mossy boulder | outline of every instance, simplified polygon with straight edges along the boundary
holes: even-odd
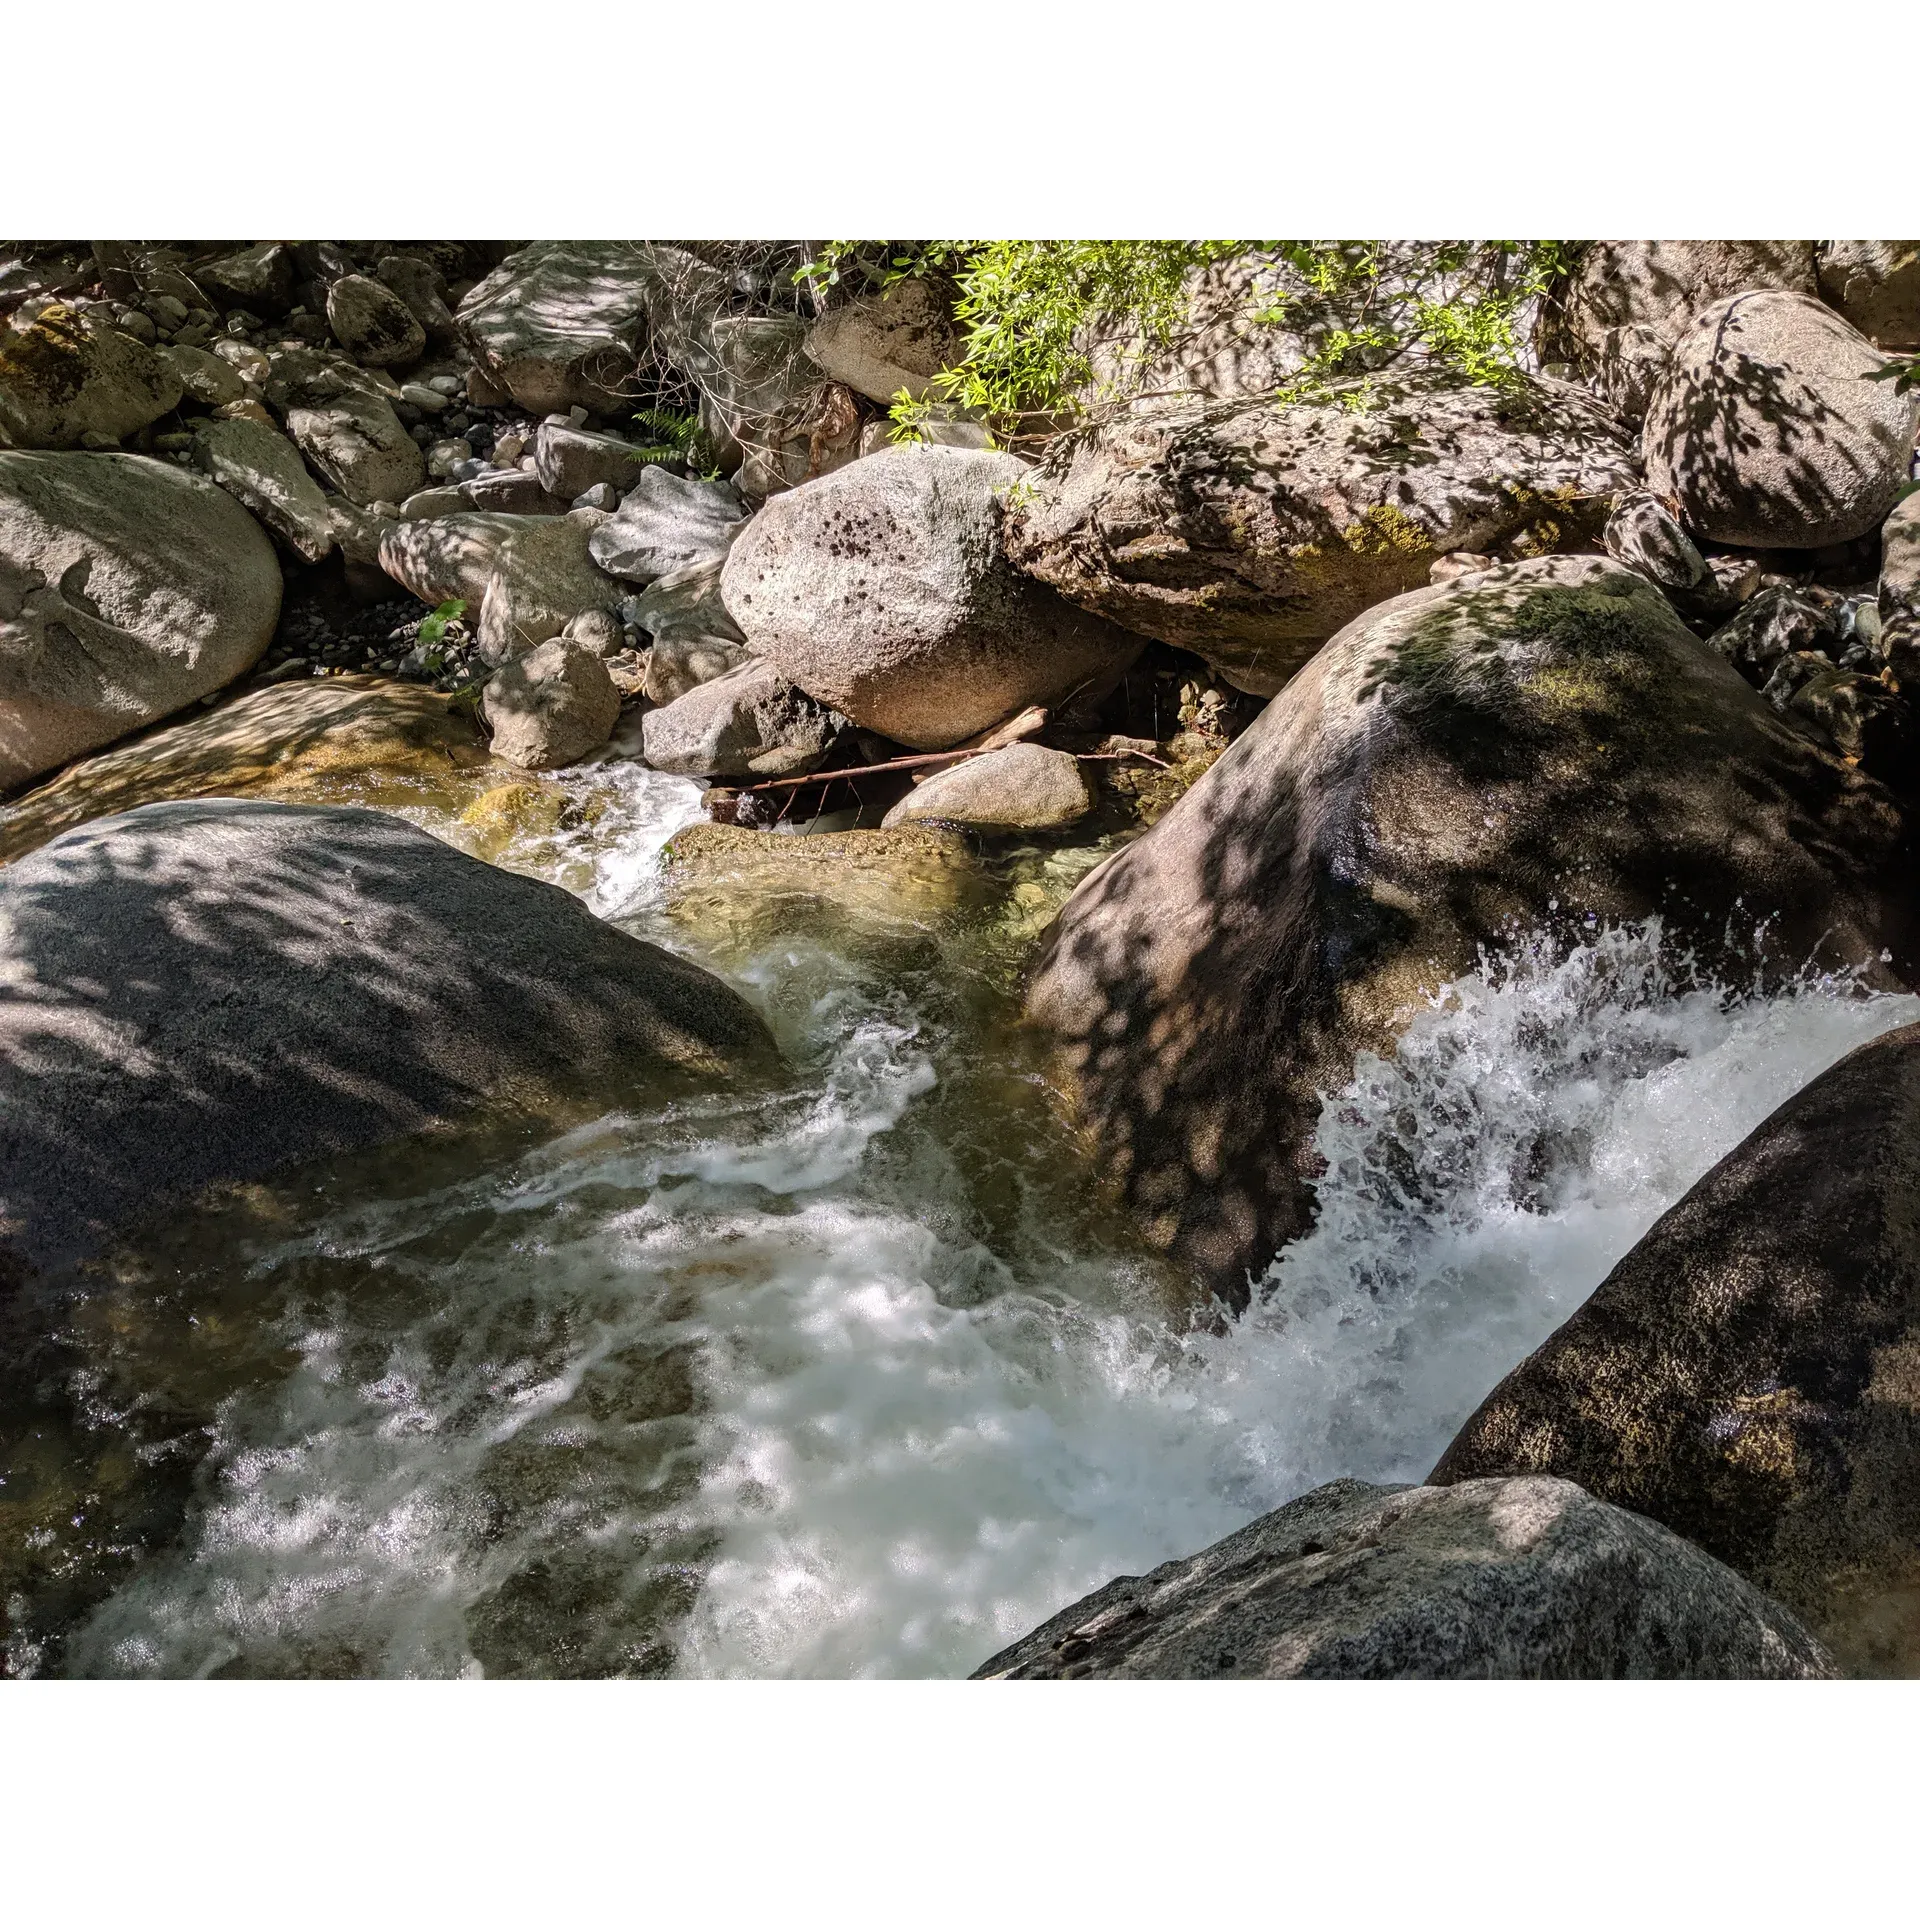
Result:
[[[1426,584],[1435,557],[1465,550],[1519,558],[1593,544],[1613,495],[1634,485],[1633,459],[1619,426],[1587,396],[1541,380],[1506,388],[1454,387],[1412,374],[1341,388],[1321,402],[1171,400],[1143,403],[1119,420],[1070,438],[1011,495],[1005,538],[1012,562],[1087,610],[1198,654],[1240,690],[1271,695],[1330,637],[1371,606]]]
[[[1812,957],[1892,985],[1883,950],[1904,965],[1911,934],[1903,817],[1883,787],[1814,744],[1690,634],[1652,582],[1606,559],[1559,557],[1514,564],[1400,598],[1358,620],[1321,652],[1159,823],[1080,886],[1049,934],[1028,995],[1030,1015],[1057,1039],[1083,1114],[1154,1236],[1234,1298],[1309,1218],[1320,1095],[1347,1085],[1360,1050],[1387,1053],[1423,994],[1522,932],[1658,914],[1692,939],[1707,966],[1737,950],[1742,979],[1755,965],[1742,943],[1766,920],[1766,968],[1788,974]]]
[[[0,445],[24,449],[64,449],[78,446],[85,436],[99,436],[118,441],[178,406],[185,388],[176,368],[134,338],[63,305],[46,307],[23,329],[0,323]]]

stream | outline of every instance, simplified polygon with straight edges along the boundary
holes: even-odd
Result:
[[[42,1645],[17,1609],[7,1654],[14,1671],[98,1675],[959,1675],[1106,1579],[1191,1552],[1328,1478],[1420,1479],[1485,1391],[1573,1310],[1652,1221],[1784,1098],[1860,1042],[1920,1016],[1920,1001],[1820,977],[1773,996],[1694,977],[1657,928],[1598,928],[1571,954],[1525,943],[1448,987],[1417,1015],[1393,1062],[1368,1059],[1322,1113],[1318,1226],[1281,1256],[1248,1314],[1221,1322],[1140,1241],[1072,1139],[1015,1022],[1019,964],[1061,897],[1113,844],[1089,840],[998,857],[994,902],[934,937],[827,939],[815,922],[691,928],[665,911],[659,849],[701,811],[698,786],[615,755],[544,780],[562,803],[484,839],[444,806],[397,791],[374,797],[474,851],[573,889],[601,916],[715,967],[765,1014],[795,1072],[776,1094],[721,1092],[597,1116],[554,1139],[432,1164],[394,1149],[395,1180],[311,1207],[285,1231],[248,1233],[80,1341],[66,1504],[26,1538],[51,1581],[134,1477],[174,1473],[178,1504],[88,1563],[102,1591]]]

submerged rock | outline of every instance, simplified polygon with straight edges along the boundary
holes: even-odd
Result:
[[[1756,927],[1768,977],[1785,977],[1811,958],[1892,985],[1883,949],[1911,959],[1902,819],[1888,792],[1817,746],[1693,637],[1652,583],[1606,559],[1563,557],[1527,562],[1403,597],[1369,614],[1327,646],[1154,828],[1087,879],[1058,918],[1035,968],[1028,1012],[1058,1039],[1085,1118],[1158,1244],[1173,1248],[1232,1300],[1308,1220],[1320,1097],[1349,1083],[1358,1051],[1387,1053],[1424,992],[1471,969],[1480,950],[1548,925],[1576,939],[1586,915],[1605,922],[1657,914],[1697,942],[1702,963],[1753,972]]]
[[[478,862],[400,820],[354,809],[207,799],[150,806],[66,833],[0,872],[0,1259],[18,1272],[55,1273],[219,1183],[268,1179],[310,1161],[481,1113],[538,1113],[568,1092],[632,1086],[670,1069],[705,1077],[772,1062],[772,1043],[758,1019],[728,988],[696,966],[600,923],[569,893]]]
[[[1315,402],[1177,400],[1142,409],[1068,441],[1020,488],[1006,528],[1014,563],[1092,613],[1198,654],[1240,691],[1272,695],[1326,640],[1369,607],[1427,583],[1436,556],[1497,547],[1510,559],[1582,544],[1599,531],[1609,500],[1638,482],[1621,430],[1587,395],[1534,380],[1515,389],[1453,388],[1413,375],[1396,375],[1368,391]]]
[[[1460,1487],[1381,1487],[1344,1479],[1318,1488],[1196,1555],[1111,1584],[1068,1608],[980,1668],[975,1678],[1322,1679],[1757,1679],[1838,1677],[1831,1657],[1790,1613],[1708,1555],[1649,1519],[1605,1504],[1563,1478],[1482,1479]]]
[[[283,588],[271,542],[245,509],[209,481],[159,461],[115,453],[0,452],[0,789],[9,788],[151,723],[228,683],[261,657],[274,634]]]
[[[1920,1182],[1920,1028],[1907,1027],[1858,1048],[1784,1104],[1656,1223],[1573,1317],[1494,1389],[1448,1448],[1432,1477],[1439,1485],[1513,1472],[1561,1474],[1694,1540],[1796,1611],[1853,1674],[1920,1675],[1920,1230],[1911,1199]]]
[[[1118,678],[1139,650],[1141,640],[1075,608],[1009,566],[1001,547],[1002,496],[1029,471],[1012,455],[947,448],[903,448],[849,467],[768,501],[732,546],[721,581],[726,607],[755,650],[816,699],[888,739],[931,751],[960,743],[1028,705],[1052,705],[1090,683]]]
[[[1886,517],[1905,478],[1920,413],[1920,391],[1897,395],[1894,382],[1867,377],[1885,365],[1884,356],[1838,315],[1811,297],[1781,292],[1743,293],[1703,309],[1679,338],[1647,412],[1642,445],[1648,487],[1679,502],[1686,525],[1698,535],[1739,548],[1814,548],[1838,545],[1871,531]]]
[[[227,704],[84,760],[0,810],[0,861],[11,860],[76,825],[153,802],[204,797],[243,797],[339,804],[372,799],[427,799],[461,784],[464,771],[486,763],[487,749],[474,722],[443,693],[358,674],[283,682],[242,695]]]

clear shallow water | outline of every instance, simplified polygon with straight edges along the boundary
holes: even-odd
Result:
[[[250,1248],[244,1279],[275,1363],[208,1377],[209,1445],[176,1544],[145,1559],[69,1640],[58,1665],[82,1673],[960,1674],[1091,1586],[1200,1546],[1328,1477],[1420,1478],[1484,1391],[1578,1305],[1647,1225],[1784,1097],[1860,1041],[1920,1016],[1920,1002],[1818,981],[1769,999],[1694,983],[1655,930],[1603,930],[1570,957],[1526,951],[1454,984],[1416,1018],[1393,1063],[1369,1060],[1323,1114],[1319,1227],[1275,1262],[1264,1298],[1231,1327],[1198,1326],[1074,1155],[1012,1029],[1006,991],[1037,886],[1057,898],[1091,849],[1005,876],[1029,906],[923,950],[837,952],[802,938],[712,954],[658,913],[657,849],[699,809],[695,786],[614,761],[559,778],[571,800],[491,852],[579,891],[599,913],[718,964],[766,1012],[798,1070],[789,1092],[605,1116],[558,1141],[411,1194],[338,1207],[297,1233]],[[101,1405],[142,1390],[125,1357]]]

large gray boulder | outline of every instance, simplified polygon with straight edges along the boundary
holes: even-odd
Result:
[[[1150,404],[1064,443],[1023,486],[1007,520],[1007,551],[1015,564],[1094,614],[1197,653],[1238,689],[1273,694],[1331,636],[1369,607],[1426,583],[1435,558],[1462,551],[1518,558],[1587,543],[1600,529],[1611,497],[1637,484],[1633,459],[1618,426],[1584,394],[1539,380],[1508,389],[1448,387],[1414,374],[1377,381],[1366,406],[1187,399]]]
[[[1666,1527],[1598,1500],[1565,1479],[1511,1477],[1448,1488],[1391,1488],[1342,1479],[1318,1488],[1192,1557],[1116,1581],[1066,1609],[981,1667],[975,1678],[1326,1679],[1758,1679],[1838,1677],[1830,1655],[1787,1610]]]
[[[481,708],[491,732],[493,757],[522,768],[539,771],[571,765],[608,741],[619,718],[621,698],[602,660],[587,648],[559,636],[507,662],[488,680]]]
[[[1541,331],[1549,358],[1570,357],[1627,419],[1640,420],[1666,365],[1672,346],[1697,313],[1731,295],[1753,290],[1783,290],[1813,296],[1818,290],[1813,241],[1640,240],[1591,242],[1584,248]]]
[[[650,709],[642,718],[643,755],[648,765],[658,770],[700,777],[771,778],[807,773],[820,765],[845,723],[782,678],[769,660],[749,658],[740,666],[688,689],[667,705]]]
[[[619,436],[548,422],[541,426],[534,439],[535,475],[544,491],[567,503],[603,482],[622,495],[634,487],[644,469],[635,458],[636,444]]]
[[[1000,540],[1003,496],[1030,471],[1007,453],[916,446],[875,456],[770,500],[733,544],[722,577],[723,601],[752,646],[811,696],[889,739],[929,751],[957,744],[1030,704],[1053,705],[1088,684],[1119,676],[1140,648],[1139,639],[1079,610],[1009,566]]]
[[[515,251],[462,299],[455,316],[461,334],[487,376],[530,413],[543,414],[582,405],[595,412],[613,411],[633,375],[647,333],[649,300],[659,279],[646,243],[614,241],[540,241]]]
[[[1153,1237],[1235,1299],[1309,1218],[1321,1095],[1349,1084],[1360,1051],[1388,1055],[1424,992],[1473,969],[1477,954],[1537,928],[1577,940],[1584,915],[1606,923],[1657,914],[1712,967],[1751,978],[1759,924],[1768,978],[1785,978],[1811,958],[1895,985],[1882,950],[1913,963],[1902,818],[1885,789],[1814,744],[1693,636],[1653,583],[1607,559],[1568,556],[1525,562],[1405,596],[1365,616],[1327,646],[1153,829],[1083,881],[1047,935],[1029,991],[1029,1014],[1059,1041],[1080,1109]]]
[[[1813,297],[1781,292],[1745,293],[1703,309],[1678,339],[1648,409],[1641,442],[1648,487],[1676,500],[1691,532],[1739,548],[1808,548],[1837,544],[1867,533],[1883,521],[1905,479],[1920,414],[1920,391],[1898,394],[1894,382],[1869,377],[1885,365],[1884,356],[1842,318]]]
[[[465,600],[482,657],[494,666],[562,632],[575,615],[594,609],[616,610],[623,592],[620,584],[599,570],[588,557],[589,539],[607,517],[589,508],[558,516],[466,513],[383,523],[377,556],[382,570],[429,606],[453,599]]]
[[[1907,1027],[1858,1048],[1781,1106],[1656,1222],[1567,1323],[1497,1385],[1455,1438],[1431,1476],[1440,1484],[1520,1471],[1561,1474],[1694,1540],[1796,1611],[1853,1674],[1920,1675],[1920,1398],[1914,1362],[1920,1334],[1920,1028]]]
[[[736,490],[724,482],[711,483],[677,475],[656,464],[640,467],[629,462],[624,486],[629,489],[616,512],[593,535],[589,548],[596,564],[620,578],[644,584],[689,567],[724,558],[746,515]]]
[[[721,594],[723,557],[682,567],[653,581],[637,598],[635,617],[639,625],[657,640],[671,637],[712,638],[743,645],[746,637],[725,607]]]
[[[1920,347],[1920,240],[1897,241],[1825,241],[1820,246],[1817,265],[1820,293],[1863,335],[1884,349],[1910,351]]]
[[[77,446],[88,435],[119,441],[177,406],[185,389],[176,369],[133,337],[60,305],[45,308],[24,328],[0,322],[0,446],[28,449],[63,449]]]
[[[316,563],[326,558],[333,545],[327,498],[310,474],[292,442],[271,427],[246,417],[210,421],[195,432],[192,452],[195,466],[242,504],[304,560]]]
[[[0,872],[0,1266],[52,1274],[217,1183],[265,1180],[327,1155],[369,1146],[467,1115],[543,1114],[567,1093],[632,1085],[668,1073],[708,1077],[773,1058],[762,1023],[729,989],[696,966],[602,924],[563,890],[491,867],[392,817],[347,808],[204,799],[151,805],[68,832]]]
[[[282,586],[279,565],[268,537],[244,509],[208,480],[155,460],[113,453],[0,452],[0,789],[8,788],[134,731],[227,684],[261,657],[277,625]]]
[[[424,456],[385,398],[376,392],[350,390],[285,408],[286,430],[316,471],[353,504],[363,506],[376,501],[398,503],[422,488],[426,477]]]

